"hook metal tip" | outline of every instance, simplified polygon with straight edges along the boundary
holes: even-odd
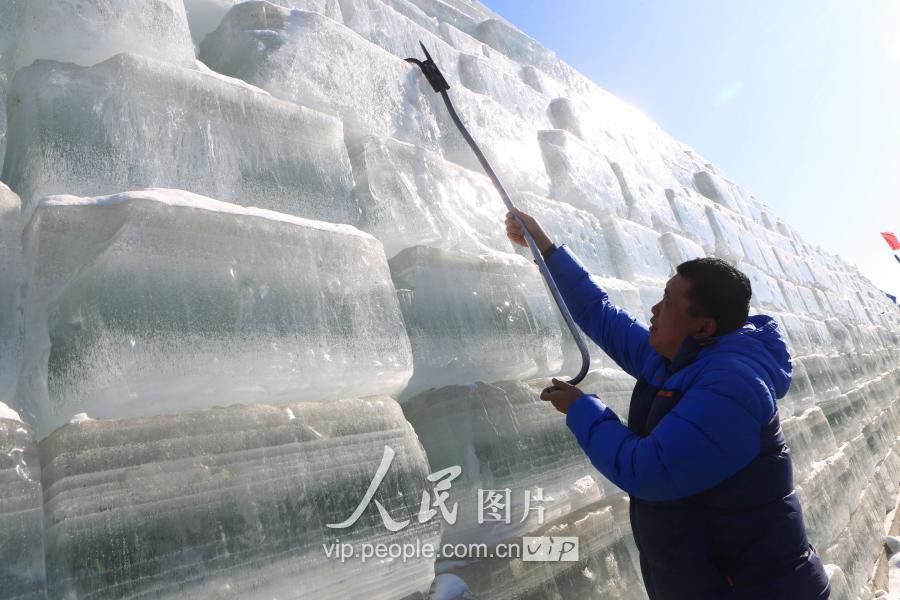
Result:
[[[427,60],[432,60],[432,59],[427,49],[424,45],[422,41],[419,41],[420,46],[422,49],[425,55]]]

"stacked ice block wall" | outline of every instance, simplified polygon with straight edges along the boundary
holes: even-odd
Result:
[[[503,205],[419,71],[403,61],[425,43],[451,83],[453,100],[519,205],[576,252],[620,306],[645,319],[678,262],[706,254],[731,259],[752,278],[755,310],[770,313],[785,327],[795,361],[794,386],[779,406],[812,539],[829,564],[836,599],[864,597],[885,514],[895,503],[900,479],[897,347],[899,314],[855,268],[803,240],[759,201],[636,111],[594,85],[497,15],[468,0],[285,0],[273,3],[223,0],[94,1],[0,0],[0,162],[0,403],[0,462],[0,587],[8,597],[302,598],[423,597],[436,577],[442,593],[462,587],[483,598],[644,598],[624,495],[592,469],[557,413],[536,398],[549,376],[577,371],[578,356],[531,262],[503,237]],[[325,555],[331,543],[503,543],[525,535],[579,536],[580,560],[575,563],[510,560],[336,560]],[[599,394],[624,418],[633,382],[594,346],[592,371],[582,387]],[[459,466],[447,503],[457,503],[456,520],[416,518],[436,484],[426,476]],[[506,519],[479,518],[479,491],[509,491]],[[353,514],[389,454],[394,458],[359,521],[347,528],[328,528]]]

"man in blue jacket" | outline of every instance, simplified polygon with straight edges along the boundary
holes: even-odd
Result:
[[[680,264],[667,284],[661,301],[653,307],[649,328],[615,306],[574,255],[564,246],[557,248],[533,218],[519,210],[518,215],[536,241],[576,322],[622,369],[637,379],[626,424],[596,396],[554,379],[558,391],[541,394],[561,413],[595,468],[630,495],[630,517],[645,586],[651,600],[823,600],[829,597],[828,579],[818,555],[808,541],[792,476],[791,456],[780,427],[776,403],[789,389],[792,371],[790,354],[775,321],[764,314],[748,317],[751,286],[745,275],[725,261],[705,257]],[[525,245],[522,229],[510,213],[506,219],[507,235],[515,243]]]

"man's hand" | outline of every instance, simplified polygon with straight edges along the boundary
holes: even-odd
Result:
[[[540,225],[534,218],[520,210],[516,209],[514,214],[512,211],[507,213],[505,222],[506,226],[507,237],[514,243],[521,246],[527,247],[527,243],[525,239],[523,229],[515,217],[517,215],[532,236],[539,250],[543,254],[554,244],[543,230]]]
[[[567,414],[572,403],[585,394],[579,388],[554,378],[550,381],[559,390],[550,392],[546,390],[541,393],[540,400],[549,401],[560,413]]]

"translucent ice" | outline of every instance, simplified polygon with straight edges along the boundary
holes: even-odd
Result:
[[[389,257],[405,248],[417,245],[482,252],[493,251],[509,252],[512,248],[502,225],[507,210],[498,192],[483,173],[469,170],[413,145],[394,140],[369,137],[362,141],[357,152],[351,156],[357,186],[356,192],[363,214],[362,228],[374,235],[384,243]],[[615,268],[610,249],[603,235],[601,221],[592,214],[569,205],[525,192],[513,193],[512,200],[516,206],[539,219],[548,235],[570,246],[590,270],[599,273],[613,273]]]
[[[411,375],[410,349],[381,243],[349,226],[337,226],[223,203],[184,192],[152,190],[102,198],[51,197],[42,201],[27,229],[30,275],[28,291],[26,357],[18,389],[21,405],[38,418],[41,432],[48,432],[81,411],[96,418],[171,413],[225,404],[304,399],[320,400],[400,391]]]
[[[798,291],[803,302],[802,311],[813,317],[822,318],[824,315],[823,309],[815,295],[812,289],[804,286],[799,286]]]
[[[741,238],[741,246],[744,252],[745,259],[744,260],[763,270],[767,270],[766,259],[758,241],[754,236],[748,235]],[[741,218],[741,222],[746,230],[751,231],[755,225],[749,219]]]
[[[836,600],[849,599],[853,597],[845,576],[841,568],[833,564],[827,564],[825,569],[829,579],[829,584],[831,591],[831,597]]]
[[[683,262],[706,256],[705,252],[702,247],[688,239],[679,235],[668,232],[661,236],[659,242],[672,268],[673,274],[675,268]]]
[[[729,185],[718,176],[708,171],[699,171],[693,175],[693,181],[696,188],[700,193],[714,202],[735,212],[741,212],[743,207],[729,188]]]
[[[506,210],[500,197],[486,176],[469,170],[447,161],[437,154],[397,140],[369,137],[362,141],[357,151],[351,158],[357,183],[356,194],[363,213],[361,227],[383,241],[388,256],[394,256],[403,249],[416,245],[461,249],[484,252],[489,250],[511,251],[511,244],[506,238],[502,225]]]
[[[494,543],[523,533],[568,514],[597,500],[602,494],[593,478],[590,463],[553,408],[538,397],[541,388],[550,383],[545,379],[531,385],[521,382],[479,383],[463,386],[452,386],[429,391],[411,398],[404,403],[404,413],[422,440],[432,470],[436,471],[456,465],[461,466],[461,475],[453,486],[453,500],[460,502],[455,524],[444,524],[443,543]],[[510,491],[501,519],[484,518],[484,506],[480,503],[479,490],[506,490]]]
[[[882,550],[873,540],[878,540],[883,534],[884,513],[879,509],[878,484],[872,481],[852,505],[855,509],[846,528],[836,543],[824,550],[823,560],[841,565],[845,568],[848,581],[851,588],[859,589],[868,580],[871,567]]]
[[[798,481],[803,481],[814,463],[832,455],[836,449],[834,436],[830,426],[820,407],[813,407],[801,415],[793,417],[782,415],[782,425],[785,437],[792,451],[794,475]]]
[[[665,282],[673,273],[673,268],[660,247],[660,235],[655,231],[626,220],[615,220],[606,224],[604,229],[605,237],[610,246],[620,278],[632,282]]]
[[[186,190],[234,202],[332,222],[357,223],[360,212],[352,197],[352,176],[339,119],[271,97],[264,92],[194,69],[185,69],[142,56],[122,54],[89,69],[47,61],[19,71],[11,87],[8,150],[2,178],[20,195],[28,211],[41,196],[60,193],[95,196],[148,187],[167,187]]]
[[[884,511],[894,507],[900,473],[900,371],[896,359],[900,314],[857,269],[805,240],[758,199],[635,109],[601,89],[475,0],[277,0],[273,3],[226,0],[35,0],[0,0],[0,89],[0,156],[5,152],[3,178],[24,201],[28,268],[14,264],[21,244],[18,199],[0,187],[0,344],[16,343],[16,307],[28,309],[26,364],[19,368],[15,351],[0,350],[0,419],[43,435],[61,425],[44,443],[43,490],[33,477],[24,496],[0,487],[0,597],[10,588],[39,596],[46,572],[53,597],[420,598],[436,571],[438,592],[450,585],[484,598],[645,598],[634,543],[627,531],[627,499],[595,471],[565,433],[563,418],[537,399],[538,376],[575,372],[581,361],[525,249],[511,246],[502,229],[505,207],[418,68],[402,62],[426,44],[451,85],[450,96],[518,206],[537,217],[555,242],[572,248],[618,306],[646,321],[675,265],[696,256],[724,256],[746,272],[754,287],[753,309],[772,314],[783,327],[794,359],[792,388],[778,404],[811,539],[828,562],[836,594],[861,591],[871,570]],[[544,487],[552,522],[448,528],[446,537],[521,542],[521,535],[578,536],[580,562],[335,560],[322,545],[334,542],[438,542],[438,526],[412,524],[394,536],[371,505],[356,529],[327,531],[322,524],[347,518],[371,481],[385,443],[399,451],[389,477],[375,495],[394,519],[414,519],[429,466],[409,421],[433,460],[460,463],[467,478],[451,489]],[[592,345],[592,371],[581,384],[625,418],[634,381]],[[173,187],[231,202],[224,204],[182,192],[151,191],[93,198],[153,186]],[[378,393],[402,398],[409,422],[392,399],[343,400]],[[75,62],[21,64],[40,56]],[[14,298],[23,279],[30,303]],[[92,198],[53,198],[36,208],[52,192]]]
[[[504,72],[502,60],[489,58],[475,54],[460,54],[459,73],[460,82],[470,90],[490,97],[511,111],[533,127],[548,122],[547,107],[549,99],[524,82],[517,72]]]
[[[497,18],[496,14],[480,3],[472,0],[410,0],[410,3],[419,7],[427,14],[442,22],[450,24],[464,31],[471,33],[477,24],[489,18]]]
[[[741,242],[742,236],[751,234],[744,229],[743,224],[729,211],[712,206],[708,206],[706,210],[710,225],[715,235],[716,240],[715,255],[728,261],[737,262],[744,259],[744,251]]]
[[[771,277],[759,269],[748,264],[743,263],[739,263],[738,268],[747,276],[750,281],[754,300],[758,305],[768,309],[773,308],[777,310],[785,310],[790,308],[789,304],[786,300],[779,283],[784,284]]]
[[[214,31],[231,8],[246,0],[183,0],[186,11],[190,29],[195,45],[199,46],[210,32]],[[321,14],[338,21],[342,20],[340,5],[338,0],[268,0],[274,5],[300,9]]]
[[[30,65],[37,59],[50,59],[90,66],[123,52],[148,55],[187,67],[194,63],[194,53],[184,6],[182,0],[118,0],[111,2],[104,0],[11,0],[0,5],[0,21],[8,20],[9,27],[16,32],[7,67],[10,74],[18,68]]]
[[[593,212],[599,219],[627,218],[629,210],[617,177],[604,157],[595,153],[574,136],[563,130],[546,130],[539,133],[544,162],[551,181],[550,195],[554,198],[568,203],[576,207]]]
[[[6,111],[6,99],[9,76],[14,72],[13,49],[19,33],[19,25],[22,21],[22,16],[26,7],[25,2],[5,1],[0,6],[0,166],[2,166],[5,152],[7,120]]]
[[[516,62],[528,64],[560,79],[562,67],[558,58],[554,53],[505,21],[498,19],[488,19],[478,24],[475,34],[480,40],[508,56]]]
[[[11,402],[23,341],[23,306],[21,297],[23,278],[20,211],[21,203],[18,196],[0,181],[0,402]]]
[[[277,405],[235,406],[179,415],[117,420],[94,420],[58,429],[40,444],[47,523],[48,586],[51,597],[77,596],[179,598],[191,596],[237,599],[399,597],[427,590],[433,576],[433,558],[417,557],[406,560],[341,560],[326,553],[338,538],[343,543],[438,543],[440,519],[420,523],[416,516],[429,467],[423,451],[396,402],[386,397]],[[395,453],[375,496],[393,520],[410,522],[400,532],[389,531],[373,502],[349,528],[326,528],[344,523],[362,501],[383,458],[385,446]]]
[[[856,498],[861,488],[859,479],[862,475],[851,471],[848,454],[844,448],[815,465],[814,469],[803,479],[798,479],[796,485],[803,510],[804,521],[810,541],[817,547],[831,543],[849,520],[851,506],[855,505]]]
[[[536,130],[550,128],[549,120],[535,123],[524,120],[493,99],[458,86],[451,90],[452,99],[458,113],[505,186],[510,190],[528,191],[544,196],[548,195],[549,183]],[[437,116],[441,150],[446,158],[474,170],[481,168],[477,158],[457,130],[438,95],[433,93],[426,96],[432,106],[432,113]]]
[[[2,165],[4,159],[6,146],[6,131],[7,127],[6,114],[6,91],[7,85],[6,76],[2,69],[2,65],[0,65],[0,165]]]
[[[629,219],[645,226],[653,228],[660,232],[675,231],[679,229],[677,221],[667,200],[665,189],[653,180],[645,177],[640,174],[633,161],[629,157],[620,156],[616,161],[609,163],[619,182],[624,198],[629,207]]]
[[[685,178],[680,174],[685,168],[673,154],[673,141],[646,117],[631,107],[592,85],[587,85],[583,91],[569,91],[569,96],[553,100],[548,108],[556,128],[568,130],[605,157],[612,164],[630,208],[630,218],[663,231],[678,229],[678,224],[665,198],[665,189],[685,188]]]
[[[804,263],[804,259],[798,256],[789,250],[788,251],[777,247],[773,249],[787,277],[787,279],[796,284],[813,284],[815,280],[809,269]]]
[[[473,255],[417,246],[404,251],[390,260],[392,277],[401,299],[400,303],[413,351],[414,367],[413,378],[402,396],[407,397],[429,388],[480,381],[496,381],[556,374],[562,364],[561,335],[555,311],[534,265],[517,255]]]
[[[340,116],[344,121],[345,131],[354,138],[369,134],[408,140],[424,147],[437,135],[427,124],[435,124],[430,112],[422,114],[425,89],[420,89],[418,82],[421,77],[418,69],[366,40],[340,23],[319,14],[282,8],[265,2],[245,2],[235,6],[227,15],[216,31],[206,38],[200,49],[200,59],[216,71],[247,81],[268,91],[277,97]]]
[[[542,562],[514,559],[495,559],[443,566],[440,562],[436,567],[459,576],[479,598],[519,598],[533,600],[552,598],[615,598],[623,600],[638,600],[647,598],[640,576],[636,546],[627,528],[628,510],[627,498],[619,496],[611,499],[604,499],[532,531],[527,535],[554,538],[561,536],[577,536],[579,543],[578,561],[570,562],[556,561]]]
[[[445,74],[456,73],[458,68],[459,52],[440,38],[433,24],[417,22],[419,19],[410,19],[408,11],[396,10],[380,0],[339,0],[345,24],[364,38],[402,59],[413,56],[422,58],[419,43],[424,43],[440,68]],[[450,81],[451,87],[454,82]]]
[[[0,419],[10,420],[22,423],[22,420],[18,413],[10,408],[4,403],[0,402]]]
[[[421,55],[417,42],[408,31],[417,27],[375,0],[356,0],[342,7],[347,27],[319,15],[290,11],[262,3],[236,5],[219,30],[202,45],[201,58],[217,70],[249,80],[283,98],[338,113],[345,119],[351,145],[365,132],[397,138],[424,148],[439,151],[450,160],[474,170],[481,170],[480,164],[451,119],[439,95],[433,92],[418,69],[396,59]],[[546,116],[538,122],[528,122],[490,97],[455,84],[459,53],[437,38],[425,37],[424,41],[451,84],[450,95],[459,114],[507,187],[546,195],[548,185],[535,130],[550,126]],[[335,57],[333,47],[343,50]]]
[[[440,30],[440,23],[435,17],[425,13],[422,9],[407,0],[383,0],[383,4],[388,8],[401,15],[413,23],[430,32],[441,37]],[[347,7],[354,5],[354,0],[342,0]],[[348,8],[351,12],[353,8]]]
[[[679,234],[691,239],[702,247],[707,254],[714,252],[716,247],[716,239],[714,231],[710,225],[706,210],[710,203],[696,192],[682,188],[676,189],[667,189],[665,193],[672,209],[680,225]]]
[[[774,251],[774,249],[767,241],[766,237],[755,237],[744,240],[744,245],[745,249],[751,244],[758,245],[763,262],[759,266],[773,276],[780,279],[784,277],[785,273]],[[752,251],[747,253],[756,256]]]
[[[37,454],[36,440],[32,431],[22,423],[17,414],[0,401],[0,542],[0,586],[4,598],[27,599],[37,600],[45,597],[42,499],[40,466]]]
[[[606,234],[603,220],[591,212],[574,208],[570,205],[523,192],[515,195],[514,201],[518,208],[536,217],[547,234],[560,245],[564,244],[570,248],[589,271],[605,277],[613,277],[617,272],[616,258],[612,247],[614,242]]]

